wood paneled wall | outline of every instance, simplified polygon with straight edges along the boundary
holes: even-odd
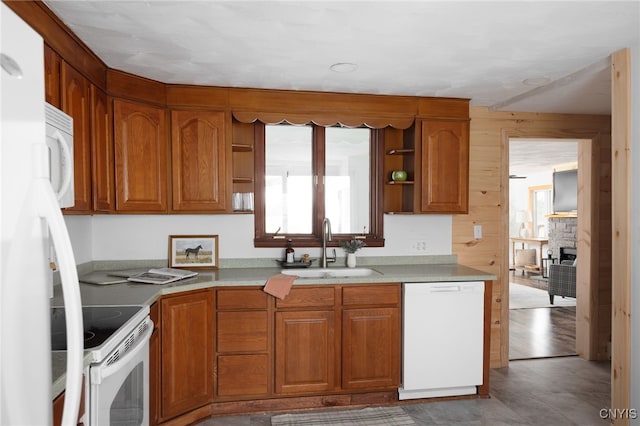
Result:
[[[589,352],[581,355],[590,359],[606,356],[606,347],[610,337],[610,316],[605,313],[611,309],[610,300],[611,278],[610,253],[611,224],[610,207],[610,156],[606,155],[611,143],[610,116],[493,112],[485,107],[471,107],[470,112],[471,119],[470,140],[470,162],[469,215],[453,215],[453,251],[458,257],[460,263],[494,274],[499,278],[493,284],[493,296],[491,329],[491,366],[495,368],[508,365],[508,203],[508,137],[572,138],[593,141],[594,147],[590,156],[597,188],[591,191],[588,202],[600,212],[595,223],[597,247],[588,246],[590,253],[599,252],[596,278],[591,276],[591,284],[597,279],[599,286],[588,290],[595,304],[583,320],[582,326],[589,330],[587,340],[595,340],[595,348],[605,348],[605,354]],[[480,241],[473,238],[473,224],[483,225],[483,237]],[[593,311],[603,313],[594,317]]]
[[[611,407],[615,409],[637,408],[637,401],[630,400],[632,363],[631,359],[631,331],[632,323],[631,300],[631,271],[633,259],[631,257],[631,187],[631,157],[632,143],[631,124],[633,117],[631,113],[631,50],[625,49],[612,54],[612,114],[613,118],[612,133],[613,138],[612,147],[613,164],[612,183],[612,198],[615,206],[612,219],[614,232],[612,248],[615,261],[612,270],[613,280],[612,305],[613,303],[612,370],[611,390],[612,398]],[[630,423],[627,417],[613,419],[612,424],[619,425],[626,425]],[[636,318],[634,326],[639,324]],[[639,308],[635,306],[636,315]]]

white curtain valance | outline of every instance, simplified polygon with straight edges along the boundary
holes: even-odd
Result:
[[[303,125],[311,123],[321,126],[327,127],[339,125],[339,126],[356,128],[364,126],[374,129],[380,129],[388,127],[392,127],[398,129],[407,129],[413,124],[415,117],[409,116],[387,117],[372,117],[331,113],[301,114],[262,112],[256,112],[234,111],[232,114],[235,119],[243,123],[252,123],[256,121],[272,125],[274,124],[287,123],[295,125]]]

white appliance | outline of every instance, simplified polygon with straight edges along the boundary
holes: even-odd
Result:
[[[73,173],[74,169],[73,146],[73,118],[50,104],[45,103],[45,121],[46,141],[49,151],[50,179],[61,208],[74,206],[74,177]]]
[[[90,362],[85,371],[85,412],[88,424],[93,426],[112,425],[145,426],[149,424],[149,341],[153,328],[148,306],[127,305],[115,306],[83,306],[83,315],[85,358],[90,358]],[[64,307],[52,306],[52,350],[57,351],[66,351],[65,312]],[[58,301],[57,294],[53,301]]]
[[[483,383],[484,282],[436,282],[432,283],[403,283],[403,343],[402,386],[399,390],[399,400],[409,399],[476,394],[478,385]]]
[[[124,339],[120,341],[116,349],[106,357],[91,365],[89,369],[90,383],[90,419],[89,424],[98,426],[116,425],[149,426],[149,341],[153,328],[153,323],[148,316],[133,329],[129,331]]]
[[[43,39],[2,2],[0,8],[0,73],[1,77],[0,108],[1,131],[0,150],[0,380],[0,425],[47,425],[52,424],[50,302],[52,291],[52,274],[49,264],[50,238],[57,255],[67,316],[66,320],[68,341],[66,386],[63,425],[76,425],[81,392],[83,357],[82,313],[77,273],[69,238],[56,196],[51,185],[49,173],[49,152],[45,139]]]

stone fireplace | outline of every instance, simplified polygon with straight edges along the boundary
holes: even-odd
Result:
[[[552,257],[556,258],[560,258],[560,247],[566,247],[577,248],[577,217],[556,216],[548,217],[548,246],[551,251],[552,249]],[[542,256],[546,256],[545,252]]]

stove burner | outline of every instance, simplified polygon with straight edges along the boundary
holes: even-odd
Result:
[[[84,348],[89,349],[97,347],[101,345],[124,324],[142,308],[139,306],[91,306],[83,308]],[[65,313],[64,308],[52,308],[51,327],[52,350],[66,350],[66,332]]]

